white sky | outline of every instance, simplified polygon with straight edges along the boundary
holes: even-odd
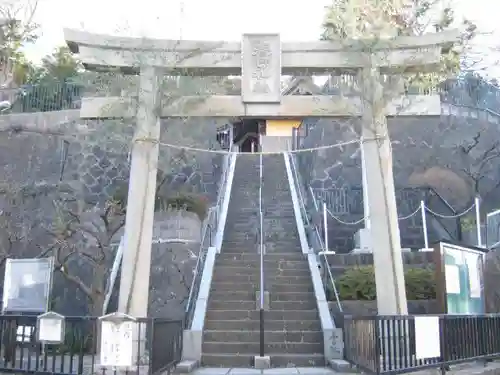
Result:
[[[319,37],[324,8],[331,0],[157,0],[126,1],[122,0],[40,0],[35,20],[41,25],[42,36],[35,46],[31,46],[27,51],[31,58],[38,59],[59,45],[64,43],[62,31],[64,27],[84,29],[91,32],[146,37],[177,39],[182,34],[182,39],[221,40],[240,40],[241,33],[250,32],[280,32],[282,40],[313,40]],[[488,57],[489,65],[499,60],[491,51],[494,45],[500,46],[500,26],[498,26],[498,13],[500,9],[500,0],[454,0],[457,17],[465,16],[478,24],[480,31],[494,34],[478,38],[477,42]]]

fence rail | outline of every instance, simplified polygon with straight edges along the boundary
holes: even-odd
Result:
[[[395,190],[400,222],[406,222],[405,226],[411,231],[410,235],[415,237],[420,230],[424,243],[420,244],[427,248],[430,242],[440,239],[459,241],[466,241],[469,245],[483,246],[483,232],[480,211],[480,199],[476,198],[468,208],[460,212],[456,211],[450,204],[433,189],[429,187],[419,188],[399,188]],[[326,207],[328,215],[324,215],[324,224],[330,219],[339,225],[361,227],[369,216],[364,216],[363,194],[362,187],[355,186],[351,187],[320,189],[310,189],[313,200],[319,202]],[[461,221],[465,216],[471,217],[475,214],[475,234],[465,239],[462,234]],[[428,238],[432,233],[432,239]],[[413,243],[412,247],[417,244]]]
[[[114,372],[99,367],[99,321],[97,317],[65,317],[65,334],[64,341],[59,344],[47,344],[43,346],[37,339],[37,317],[32,315],[0,315],[0,344],[2,355],[0,359],[0,372],[70,375],[102,374]],[[154,375],[171,369],[181,360],[183,322],[157,318],[141,318],[136,320],[138,324],[139,350],[138,357],[142,361],[127,372],[131,374],[144,374],[143,364],[148,368],[148,374]]]
[[[441,368],[442,371],[449,366],[457,364],[500,357],[500,314],[488,315],[444,315],[422,316],[376,316],[362,317],[344,316],[344,337],[345,359],[353,365],[368,374],[389,374],[393,375],[418,371],[429,368]],[[422,324],[431,321],[438,324],[426,324],[426,332],[422,332]]]
[[[89,82],[53,82],[46,84],[24,85],[18,88],[0,89],[0,100],[1,104],[0,113],[21,113],[53,111],[71,109],[79,109],[81,105],[81,98],[87,96],[132,94],[137,92],[137,82],[125,79],[121,82],[109,83],[109,85]],[[489,84],[474,85],[463,79],[456,79],[444,82],[438,87],[424,90],[418,87],[410,87],[405,91],[409,94],[415,94],[428,95],[440,93],[442,102],[456,106],[467,107],[498,113],[500,106],[500,88]],[[348,93],[353,90],[357,93],[359,88],[352,76],[342,76],[337,79],[333,89]],[[331,93],[331,89],[325,89],[325,94]]]

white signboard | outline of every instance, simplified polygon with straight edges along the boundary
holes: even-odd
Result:
[[[415,324],[415,336],[416,358],[421,359],[437,358],[441,356],[440,343],[440,336],[439,317],[435,316],[417,316],[414,318]]]
[[[101,320],[101,336],[100,355],[101,365],[105,367],[129,367],[133,365],[133,339],[134,321],[121,321],[123,322]]]
[[[59,342],[63,341],[63,325],[61,320],[55,319],[42,319],[39,323],[39,328],[38,337],[40,341],[53,342]]]
[[[460,286],[459,268],[457,266],[453,265],[445,265],[445,271],[446,289],[446,293],[449,294],[460,294],[461,289]]]
[[[54,312],[48,312],[37,317],[37,330],[38,340],[42,342],[49,343],[59,343],[64,342],[65,332],[65,318],[61,315]]]
[[[21,312],[25,311],[34,312],[43,312],[47,311],[52,282],[53,262],[53,258],[27,259],[12,259],[8,258],[5,265],[5,270],[2,307],[3,311],[16,312]]]

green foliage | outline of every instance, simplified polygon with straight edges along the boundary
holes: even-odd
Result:
[[[375,1],[363,2],[356,0],[332,0],[332,5],[326,7],[321,38],[322,40],[339,39],[361,36],[372,37],[386,33],[400,35],[420,35],[430,31],[437,32],[445,31],[456,27],[456,19],[453,9],[445,5],[439,0],[406,0],[402,3],[396,3],[389,0],[382,2]],[[469,43],[476,33],[476,25],[468,20],[463,20],[461,28],[461,40],[457,45],[444,48],[441,60],[441,64],[437,71],[432,73],[420,73],[404,74],[407,87],[417,88],[421,90],[431,89],[451,75],[455,75],[460,69],[465,53],[469,47]]]
[[[155,208],[160,211],[168,208],[172,209],[183,210],[197,214],[201,221],[206,217],[208,209],[208,203],[206,199],[202,196],[192,193],[178,192],[171,195],[163,197],[157,195],[156,199]]]
[[[355,267],[348,270],[337,280],[337,284],[340,300],[367,300],[369,301],[376,300],[376,288],[374,270],[374,266],[364,266],[362,267]],[[427,300],[436,298],[436,291],[434,271],[430,268],[411,268],[405,271],[405,279],[407,300]],[[328,290],[328,296],[331,301],[334,297],[333,294]]]
[[[460,224],[462,231],[468,231],[472,230],[476,228],[476,218],[473,216],[466,216],[461,218],[460,219]]]
[[[74,327],[71,325],[66,328],[64,342],[61,344],[50,344],[46,346],[45,350],[52,355],[74,353],[90,354],[95,353],[95,337],[90,323],[83,330],[82,327]]]
[[[15,112],[39,112],[52,111],[73,108],[75,101],[82,97],[83,90],[83,86],[77,83],[80,66],[79,62],[73,56],[67,47],[58,47],[51,55],[47,55],[42,61],[42,65],[38,67],[29,62],[24,58],[20,59],[15,71],[16,81],[25,84],[18,96],[14,106]]]
[[[208,210],[208,201],[204,196],[194,193],[183,191],[166,192],[157,190],[155,201],[155,211],[157,212],[169,209],[178,210],[183,210],[197,214],[201,221],[206,217]],[[128,196],[128,185],[124,184],[118,189],[113,196],[113,200],[119,203],[121,207],[125,208]]]

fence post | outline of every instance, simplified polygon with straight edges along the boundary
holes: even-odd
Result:
[[[477,241],[477,246],[481,247],[482,245],[481,223],[480,212],[480,200],[479,196],[475,196],[475,207],[476,221]]]
[[[323,216],[324,234],[324,239],[325,251],[327,251],[329,250],[328,243],[328,231],[327,212],[327,207],[325,202],[323,202]]]
[[[426,211],[425,204],[424,200],[421,200],[420,204],[420,208],[422,219],[423,230],[424,238],[424,243],[425,249],[428,249],[429,247],[428,235],[426,217]]]

